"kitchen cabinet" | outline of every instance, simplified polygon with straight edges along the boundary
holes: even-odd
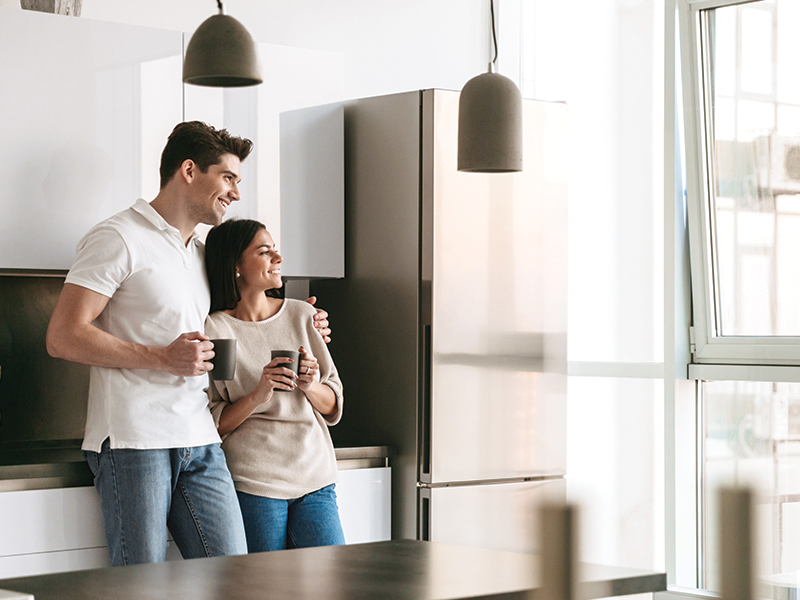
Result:
[[[103,529],[99,500],[93,487],[81,487],[0,492],[0,578],[19,577],[110,566]],[[340,480],[336,488],[345,538],[349,544],[388,540],[390,536],[390,491],[391,467],[379,467],[347,469],[347,460],[340,462]],[[169,541],[167,560],[181,560],[180,554],[174,542]]]
[[[0,11],[0,37],[4,42],[4,59],[0,64],[0,81],[15,83],[0,87],[0,129],[4,141],[0,151],[0,181],[5,199],[0,205],[0,269],[68,270],[73,261],[76,244],[94,224],[132,205],[139,196],[151,200],[159,190],[159,157],[170,131],[180,121],[198,119],[254,140],[256,150],[242,166],[242,200],[233,206],[229,214],[264,221],[280,244],[281,233],[280,113],[342,100],[344,91],[344,54],[258,43],[258,50],[264,73],[269,73],[269,85],[235,89],[206,88],[181,84],[183,43],[190,37],[182,32],[73,18],[3,7]],[[343,243],[331,248],[318,243],[335,230],[335,239],[343,240],[343,195],[337,207],[328,208],[329,197],[303,197],[301,206],[292,200],[293,214],[327,215],[338,209],[341,219],[325,219],[326,230],[301,231],[299,256],[312,256],[317,263],[343,254]],[[343,257],[333,271],[321,271],[336,277],[343,268]],[[300,270],[290,274],[305,277],[319,274]]]
[[[339,511],[347,544],[391,540],[391,468],[386,467],[340,470],[336,488]]]
[[[157,167],[163,143],[174,125],[182,120],[182,32],[64,17],[4,7],[0,11],[0,37],[3,41],[3,58],[0,69],[0,129],[4,143],[0,147],[0,183],[4,192],[0,209],[0,268],[35,269],[67,269],[71,265],[78,240],[97,222],[131,205],[138,196],[153,196],[159,188]]]
[[[22,576],[53,572],[109,566],[98,497],[93,487],[72,488],[7,492],[0,494],[0,559],[0,577]]]

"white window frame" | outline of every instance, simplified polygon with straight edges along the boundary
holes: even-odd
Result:
[[[679,19],[685,131],[687,197],[694,326],[692,333],[693,362],[701,364],[800,365],[800,337],[777,336],[771,337],[741,336],[722,336],[717,332],[711,243],[709,191],[714,180],[713,164],[707,151],[711,146],[706,119],[710,114],[710,105],[703,86],[708,72],[702,60],[702,45],[707,42],[702,38],[701,19],[703,10],[752,3],[760,0],[677,0]]]

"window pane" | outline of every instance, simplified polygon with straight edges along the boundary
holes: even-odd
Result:
[[[645,569],[663,569],[663,459],[663,381],[626,378],[569,377],[567,384],[567,498],[580,507],[580,547],[581,561]]]
[[[758,577],[769,581],[800,569],[800,536],[795,535],[800,528],[800,384],[752,382],[707,382],[702,385],[705,411],[703,474],[704,497],[703,520],[706,544],[704,556],[705,588],[719,592],[719,537],[718,489],[724,485],[745,485],[754,487],[756,495],[755,508],[756,572]]]
[[[659,362],[664,360],[663,222],[663,92],[659,91],[663,76],[664,0],[641,2],[613,0],[571,0],[567,2],[528,0],[522,6],[534,11],[534,30],[523,30],[523,69],[529,83],[522,93],[540,99],[566,101],[569,108],[569,247],[568,356],[571,361]]]
[[[715,183],[711,195],[712,208],[714,283],[717,336],[800,336],[800,318],[796,318],[796,281],[800,280],[800,262],[797,258],[797,213],[786,208],[795,196],[800,197],[800,85],[795,74],[800,67],[800,44],[795,33],[800,25],[800,4],[795,0],[776,0],[745,5],[723,7],[709,11],[708,23],[713,35],[713,56],[708,65],[715,85],[706,92],[712,93]]]
[[[742,91],[759,94],[771,94],[772,90],[772,11],[756,8],[742,7],[741,12],[741,83]]]
[[[780,17],[777,21],[777,49],[778,53],[777,68],[777,85],[778,101],[787,103],[800,104],[800,77],[796,77],[800,70],[800,38],[797,34],[796,26],[800,19],[800,2],[783,0],[780,6]]]

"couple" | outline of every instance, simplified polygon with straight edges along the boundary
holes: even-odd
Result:
[[[320,334],[328,336],[326,315],[301,302],[266,297],[265,291],[281,286],[275,270],[281,259],[261,225],[247,241],[236,230],[252,222],[230,222],[213,231],[209,268],[215,273],[213,294],[204,270],[205,252],[193,229],[200,223],[219,226],[230,203],[239,199],[240,163],[251,153],[253,143],[197,121],[176,125],[161,155],[159,194],[149,203],[140,199],[132,207],[97,225],[83,238],[48,327],[47,348],[52,356],[91,365],[88,411],[83,448],[99,494],[112,565],[163,561],[166,553],[167,526],[185,558],[246,553],[252,537],[251,551],[280,545],[292,525],[292,516],[307,504],[311,514],[300,531],[322,526],[328,542],[343,542],[331,484],[336,476],[332,445],[325,424],[334,424],[341,415],[341,387]],[[230,326],[223,337],[241,336],[238,347],[247,363],[238,362],[236,379],[219,387],[207,383],[214,347],[203,332],[212,302],[223,310],[208,319],[209,331]],[[298,340],[303,344],[302,374],[295,378],[276,361],[268,361],[271,348]],[[220,432],[226,437],[236,481],[235,487],[221,447]],[[217,283],[217,275],[232,266],[235,280]],[[262,277],[255,271],[265,255],[272,264]],[[301,329],[288,330],[291,318],[304,319]],[[274,394],[274,389],[295,389],[290,393]],[[263,343],[261,357],[250,354]],[[214,416],[209,411],[208,387]],[[257,448],[259,440],[271,445]]]

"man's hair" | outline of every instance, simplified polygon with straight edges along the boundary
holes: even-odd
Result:
[[[199,121],[190,121],[178,124],[173,130],[168,139],[161,156],[160,173],[160,188],[164,188],[178,170],[185,160],[191,159],[204,174],[209,167],[219,163],[223,155],[228,154],[236,155],[243,162],[253,149],[253,144],[251,140],[230,135],[226,129],[218,130],[211,126]]]
[[[206,237],[205,263],[211,294],[210,312],[235,308],[241,297],[236,280],[236,266],[245,250],[249,247],[259,230],[266,230],[265,225],[258,221],[246,219],[231,219],[211,229]],[[282,297],[282,291],[277,289],[266,290],[266,295],[272,297]]]

